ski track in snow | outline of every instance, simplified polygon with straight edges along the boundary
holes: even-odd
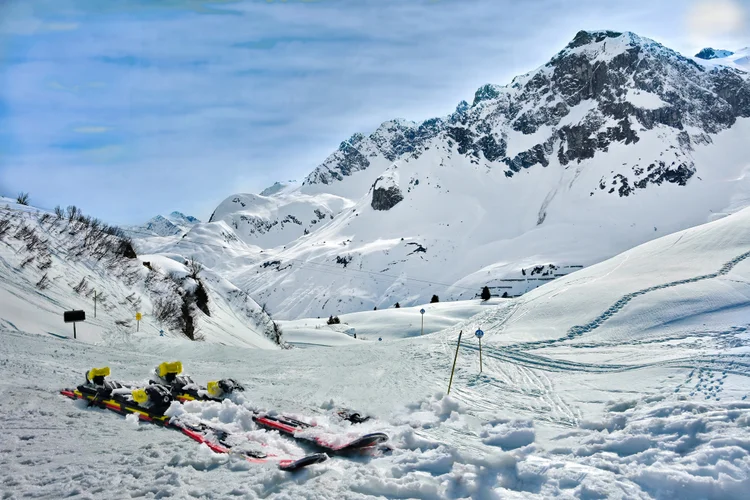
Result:
[[[709,274],[687,279],[679,280],[647,288],[625,295],[613,305],[598,317],[586,325],[576,326],[570,328],[567,335],[567,339],[572,339],[594,330],[600,326],[605,321],[621,310],[633,299],[651,292],[658,290],[675,287],[690,283],[694,283],[723,276],[727,274],[739,263],[750,257],[750,251],[740,255],[723,265],[719,271]],[[564,339],[547,342],[550,343],[556,342]]]

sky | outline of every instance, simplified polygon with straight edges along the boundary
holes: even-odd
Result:
[[[514,77],[544,64],[582,29],[630,30],[690,56],[705,46],[735,50],[749,45],[750,0],[523,0],[141,0],[0,0],[0,196],[29,191],[32,205],[48,208],[73,204],[113,224],[136,224],[177,209],[205,220],[224,198],[239,192],[256,193],[277,181],[301,180],[354,132],[371,133],[384,121],[398,117],[418,121],[451,113],[463,98],[471,103],[475,90],[486,83],[507,84]]]

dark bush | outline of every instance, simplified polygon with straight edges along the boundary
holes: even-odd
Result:
[[[211,316],[210,311],[208,306],[209,300],[208,294],[206,288],[201,280],[197,280],[197,286],[195,292],[195,297],[196,305],[202,312],[208,316]]]

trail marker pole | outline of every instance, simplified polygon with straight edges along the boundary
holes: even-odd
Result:
[[[481,329],[477,329],[475,333],[475,334],[479,341],[480,362],[480,372],[481,374],[483,370],[482,361],[482,347],[481,340],[484,334],[484,333]]]
[[[452,382],[454,374],[457,358],[459,350],[462,333],[462,331],[460,331],[455,355],[454,360],[453,367],[451,373],[448,390],[447,393],[449,396],[451,390]]]
[[[482,349],[481,338],[479,339],[480,357],[480,372],[481,374],[483,370],[482,361]]]
[[[137,329],[137,333],[139,330],[139,325],[140,321],[142,318],[142,314],[139,312],[136,313]]]
[[[420,313],[422,318],[421,327],[421,335],[423,335],[424,331],[424,315],[426,311],[423,307],[421,310],[420,308]]]
[[[96,319],[97,311],[97,292],[98,291],[94,290],[94,316]]]

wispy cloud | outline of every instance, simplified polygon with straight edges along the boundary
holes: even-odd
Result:
[[[708,43],[717,37],[739,34],[746,31],[747,7],[737,0],[694,0],[686,14],[686,22],[691,36],[699,43]]]

